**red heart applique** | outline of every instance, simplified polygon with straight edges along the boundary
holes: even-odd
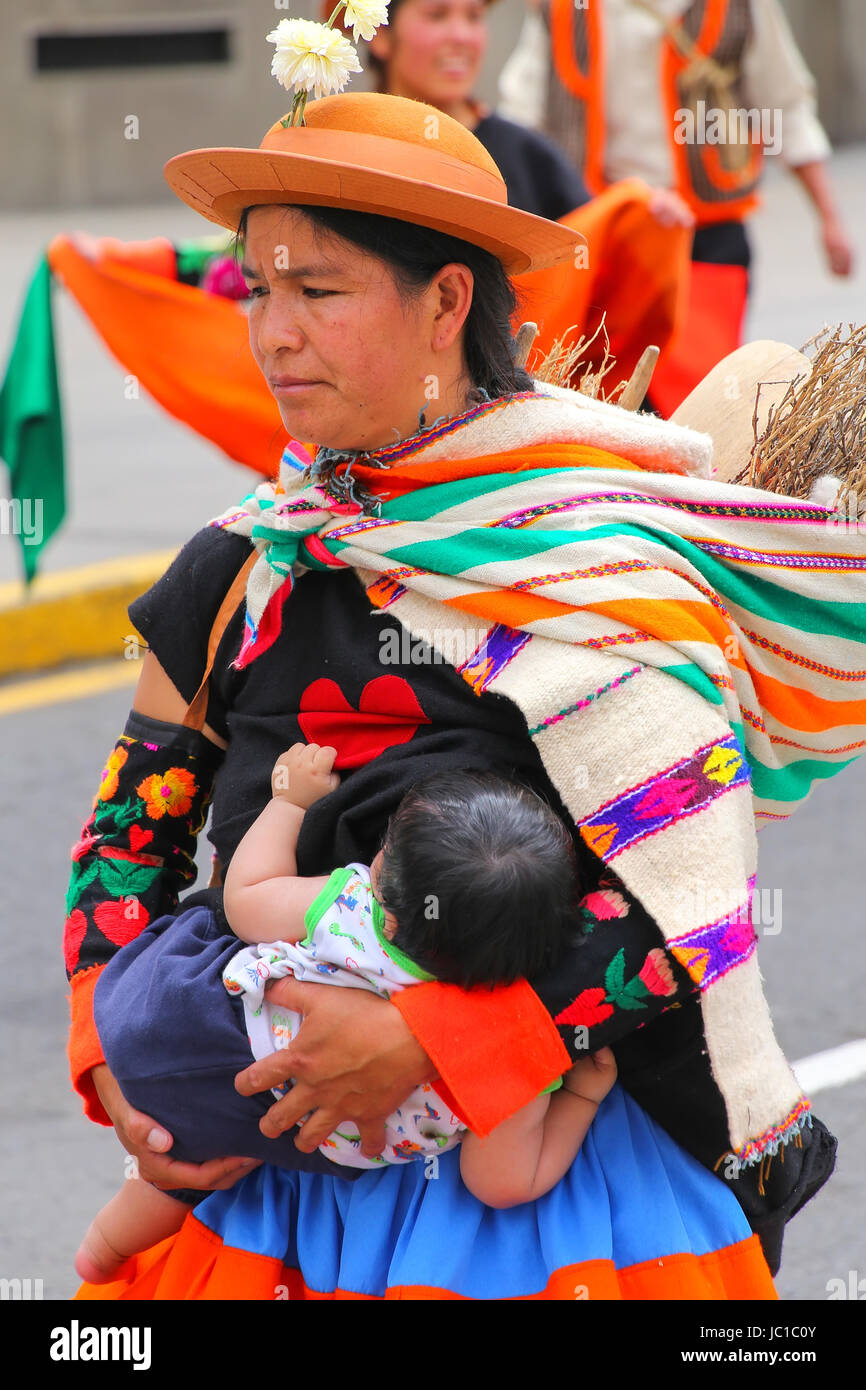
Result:
[[[336,682],[328,678],[317,679],[303,692],[300,703],[299,724],[306,741],[337,748],[336,769],[351,769],[365,765],[387,748],[409,742],[420,725],[430,723],[407,680],[393,675],[385,675],[368,682],[362,692],[357,710],[351,705]]]
[[[148,924],[149,914],[137,898],[133,897],[116,901],[104,902],[95,908],[94,917],[99,930],[116,946],[121,947],[135,939]]]
[[[66,921],[63,946],[66,966],[68,973],[72,974],[78,963],[80,948],[86,932],[87,922],[85,915],[80,909],[75,909],[68,917]]]
[[[153,831],[144,829],[140,826],[132,824],[129,829],[129,841],[131,849],[136,853],[146,844],[154,840]]]

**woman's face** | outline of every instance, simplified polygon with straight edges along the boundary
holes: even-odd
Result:
[[[401,294],[388,265],[333,233],[316,227],[301,211],[283,206],[258,206],[249,211],[242,270],[250,294],[249,329],[252,353],[277,401],[284,426],[293,438],[335,448],[365,449],[384,445],[417,432],[419,411],[426,406],[425,384],[440,365],[436,352],[439,294],[425,290],[416,298]]]
[[[387,66],[387,90],[393,94],[407,96],[444,108],[469,97],[476,83],[487,45],[486,6],[483,0],[403,0],[387,27],[380,28],[372,44],[373,50]]]

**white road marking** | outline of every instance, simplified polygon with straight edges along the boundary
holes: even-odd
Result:
[[[845,1085],[866,1076],[866,1039],[858,1039],[804,1058],[792,1064],[798,1082],[806,1094],[811,1096],[820,1091]]]

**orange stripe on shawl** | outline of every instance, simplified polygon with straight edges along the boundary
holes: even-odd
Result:
[[[773,677],[750,668],[751,677],[764,715],[769,715],[788,727],[804,732],[824,732],[847,724],[862,725],[866,720],[866,700],[835,700],[823,698],[801,688],[784,683]]]
[[[730,643],[731,656],[725,655],[729,665],[746,670],[746,663],[739,651],[734,634],[721,613],[711,604],[701,601],[662,599],[627,599],[620,601],[603,602],[581,606],[585,610],[609,616],[616,621],[648,633],[656,639],[670,643],[696,641],[712,643],[725,652],[725,643]]]
[[[493,455],[453,459],[441,459],[428,462],[414,456],[407,464],[391,463],[385,476],[380,469],[368,467],[359,462],[352,467],[352,475],[373,493],[379,491],[390,500],[407,494],[419,488],[452,482],[463,478],[501,473],[516,473],[539,469],[590,468],[642,472],[640,465],[597,447],[564,442],[531,445]],[[387,452],[381,456],[387,461]]]
[[[696,601],[638,599],[579,605],[568,605],[535,593],[494,590],[445,600],[446,605],[493,622],[502,622],[514,627],[578,611],[595,612],[658,640],[671,643],[710,642],[724,652],[728,665],[748,672],[764,713],[790,728],[805,732],[822,732],[844,725],[862,725],[866,720],[866,700],[837,700],[827,699],[763,673],[745,660],[734,633],[720,612],[711,605]]]
[[[724,651],[726,641],[734,636],[721,614],[711,605],[698,601],[637,599],[576,605],[560,602],[538,593],[526,593],[509,590],[496,590],[460,596],[443,601],[447,605],[483,618],[490,622],[503,622],[514,627],[579,611],[594,612],[611,618],[652,638],[667,642],[710,641]],[[730,665],[746,669],[746,664],[736,648],[735,654],[726,658]]]
[[[529,623],[579,611],[579,606],[562,603],[539,594],[518,592],[510,590],[493,590],[442,600],[445,606],[452,607],[483,619],[489,623],[503,623],[513,628],[520,628]]]

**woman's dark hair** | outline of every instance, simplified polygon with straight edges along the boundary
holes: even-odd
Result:
[[[507,984],[552,969],[577,927],[577,876],[574,846],[566,826],[550,807],[533,792],[493,773],[449,771],[426,777],[405,796],[389,821],[376,891],[380,903],[398,921],[393,945],[439,980],[463,986]]]
[[[440,268],[451,261],[465,264],[474,276],[473,300],[464,327],[464,354],[467,371],[481,399],[498,397],[532,389],[533,383],[527,372],[515,362],[511,321],[518,305],[515,290],[500,261],[492,253],[445,233],[404,221],[340,208],[292,205],[317,227],[341,237],[385,262],[392,270],[399,288],[409,297],[426,287]],[[236,239],[236,248],[246,235],[247,207],[241,216]]]

